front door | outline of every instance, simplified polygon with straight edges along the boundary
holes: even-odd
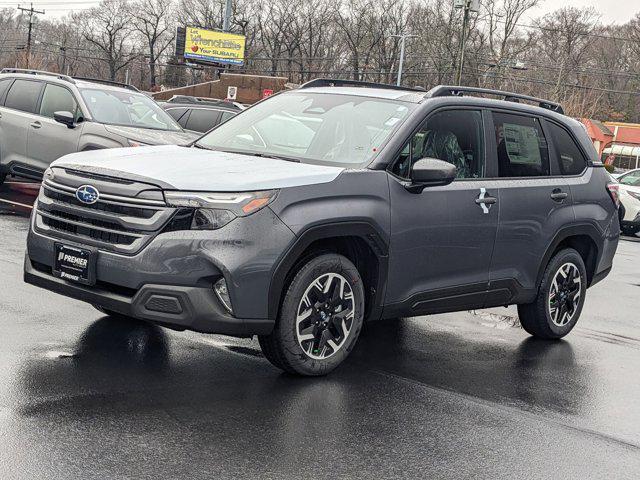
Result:
[[[55,160],[66,154],[77,152],[79,140],[84,124],[79,122],[74,128],[69,128],[53,119],[54,112],[61,111],[67,111],[73,114],[78,118],[81,116],[78,105],[71,91],[60,85],[48,83],[45,88],[39,110],[38,115],[33,118],[28,127],[27,152],[34,166],[43,171]]]
[[[388,286],[386,293],[387,315],[406,315],[481,307],[485,301],[500,206],[498,202],[499,193],[496,181],[486,179],[484,128],[483,114],[480,110],[468,109],[441,110],[431,115],[407,145],[390,169],[391,233]],[[451,185],[425,188],[421,193],[411,193],[403,186],[408,180],[412,162],[425,157],[437,158],[453,164],[457,167],[457,178]]]

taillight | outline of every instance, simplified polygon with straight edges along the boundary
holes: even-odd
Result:
[[[607,186],[607,190],[612,200],[616,206],[617,207],[619,207],[620,203],[619,194],[619,184],[617,183],[608,183]]]

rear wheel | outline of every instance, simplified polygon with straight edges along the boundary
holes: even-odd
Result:
[[[312,259],[302,266],[290,284],[283,299],[279,317],[272,333],[265,336],[259,336],[259,342],[266,358],[277,367],[291,373],[309,376],[325,375],[341,364],[353,349],[362,328],[364,312],[364,290],[359,272],[356,268],[346,257],[335,254],[325,254]]]
[[[553,256],[546,268],[534,302],[518,306],[520,321],[524,329],[533,336],[546,339],[556,339],[564,337],[571,331],[579,319],[584,303],[587,283],[586,270],[583,259],[576,250],[569,248],[560,251]]]

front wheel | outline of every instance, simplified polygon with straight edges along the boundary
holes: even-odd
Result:
[[[535,300],[531,303],[518,306],[520,321],[525,331],[538,338],[551,339],[562,338],[571,331],[579,319],[584,303],[587,283],[586,270],[582,257],[576,250],[569,248],[560,251],[554,255],[547,265]]]
[[[637,234],[640,230],[640,226],[639,226],[622,225],[621,227],[622,233],[629,236],[633,236]]]
[[[364,314],[364,290],[361,277],[356,267],[346,257],[336,254],[324,254],[312,259],[302,266],[291,282],[283,299],[279,317],[271,334],[259,337],[259,343],[266,358],[277,367],[291,373],[308,376],[325,375],[342,363],[353,349],[362,327]]]

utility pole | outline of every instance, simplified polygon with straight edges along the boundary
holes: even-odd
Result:
[[[399,34],[395,35],[391,35],[390,37],[395,38],[401,38],[401,44],[400,57],[398,69],[397,82],[396,81],[397,86],[401,86],[401,80],[402,76],[404,59],[405,53],[405,43],[407,38],[416,37],[418,35],[406,34]]]
[[[457,85],[461,85],[465,54],[465,49],[467,37],[467,30],[471,11],[472,12],[478,12],[480,7],[479,0],[454,0],[454,8],[459,9],[464,9],[462,31],[461,35],[460,50],[459,56],[460,58],[457,74]]]
[[[230,22],[232,11],[232,0],[226,0],[226,5],[224,15],[223,26],[223,30],[224,32],[228,32],[230,27]]]
[[[31,51],[32,29],[33,21],[33,14],[45,14],[45,11],[34,10],[32,2],[29,9],[18,6],[18,10],[29,13],[28,35],[26,49],[26,68],[29,68],[30,55]]]
[[[466,32],[469,19],[471,4],[471,0],[465,0],[464,5],[464,12],[460,48],[460,53],[459,55],[460,59],[459,66],[457,74],[457,79],[456,81],[457,85],[461,85],[464,62],[465,52],[466,36]]]

